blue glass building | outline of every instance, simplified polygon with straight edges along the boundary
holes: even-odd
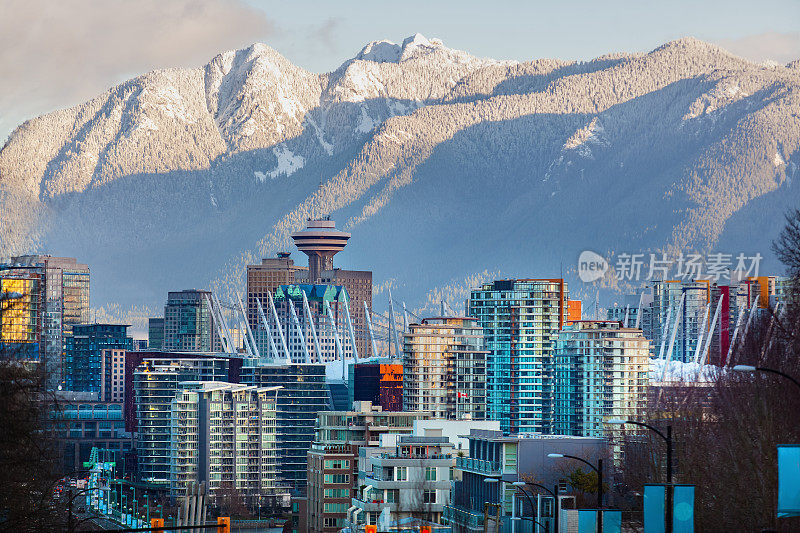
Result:
[[[111,376],[113,369],[111,364],[104,364],[104,350],[132,350],[133,339],[126,334],[128,325],[108,324],[79,324],[72,327],[72,334],[66,337],[65,350],[65,382],[66,390],[101,394],[101,384],[112,382]]]
[[[276,437],[277,441],[278,469],[280,477],[290,487],[304,493],[307,481],[307,454],[314,440],[318,412],[331,410],[331,401],[325,378],[325,366],[321,364],[289,364],[272,363],[253,366],[242,366],[240,383],[262,387],[282,386],[277,395]]]
[[[561,279],[514,279],[494,281],[472,291],[468,304],[468,314],[477,319],[484,332],[485,349],[489,351],[487,358],[487,398],[489,419],[500,421],[502,431],[513,434],[534,432],[547,433],[552,432],[552,355],[558,333],[566,322],[568,310],[568,297],[567,284]]]

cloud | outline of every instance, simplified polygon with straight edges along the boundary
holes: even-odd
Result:
[[[720,46],[737,55],[753,61],[760,62],[767,60],[773,60],[783,64],[800,58],[800,32],[787,33],[767,32],[762,34],[746,36],[736,39],[726,39],[717,42]]]
[[[330,18],[325,21],[311,30],[310,35],[311,38],[326,47],[334,50],[338,48],[339,41],[338,34],[342,25],[342,20],[335,18]]]
[[[3,14],[0,18],[0,141],[23,120],[51,110],[79,103],[128,78],[156,68],[201,66],[220,51],[241,47],[266,38],[274,33],[274,28],[263,12],[236,0],[76,0],[67,2],[46,0],[4,0]]]

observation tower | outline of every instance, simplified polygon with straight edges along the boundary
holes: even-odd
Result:
[[[346,232],[340,231],[335,228],[335,222],[326,217],[325,219],[307,221],[307,228],[291,235],[297,248],[308,256],[308,266],[309,270],[308,279],[309,283],[316,283],[322,271],[333,269],[333,256],[345,248],[351,234]]]

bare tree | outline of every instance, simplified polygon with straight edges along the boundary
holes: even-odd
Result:
[[[238,489],[231,483],[223,483],[216,493],[213,504],[217,507],[219,516],[226,516],[234,518],[245,519],[252,518],[252,514],[244,498]]]
[[[696,484],[696,517],[698,530],[711,532],[744,531],[760,531],[766,528],[782,531],[800,531],[800,518],[776,518],[777,502],[777,445],[800,442],[800,389],[789,380],[767,373],[741,373],[721,369],[713,383],[664,387],[659,394],[653,394],[646,412],[647,422],[661,428],[668,424],[673,426],[674,452],[674,482]],[[779,313],[767,308],[748,331],[743,343],[736,349],[734,364],[744,364],[775,369],[800,379],[800,309],[796,284],[792,284],[785,312]],[[641,494],[643,483],[664,482],[664,444],[649,432],[624,439],[624,458],[620,474],[622,493]],[[774,245],[775,252],[784,263],[793,278],[800,276],[800,210],[794,210],[787,217],[787,225]]]
[[[19,347],[0,341],[0,531],[28,532],[55,531],[62,529],[67,522],[63,512],[64,504],[53,499],[54,487],[59,478],[57,442],[48,423],[48,414],[55,404],[55,398],[47,390],[46,364],[43,360],[38,364],[23,360],[24,353]],[[0,314],[10,306],[9,302],[0,300]]]

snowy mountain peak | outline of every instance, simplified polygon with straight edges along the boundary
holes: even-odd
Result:
[[[438,48],[442,48],[447,50],[440,39],[433,39],[429,40],[419,33],[417,33],[405,39],[402,45],[402,56],[401,60],[407,59],[415,55],[432,51]]]
[[[397,63],[415,57],[421,56],[437,50],[442,50],[448,52],[452,51],[443,45],[442,40],[436,38],[428,39],[420,33],[416,33],[403,40],[402,45],[387,40],[373,41],[366,45],[356,57],[355,59],[359,60],[372,61],[380,63],[388,62]]]
[[[401,47],[395,43],[387,40],[369,42],[356,57],[357,60],[373,61],[378,63],[387,62],[391,62],[395,63],[399,61],[401,54]]]

